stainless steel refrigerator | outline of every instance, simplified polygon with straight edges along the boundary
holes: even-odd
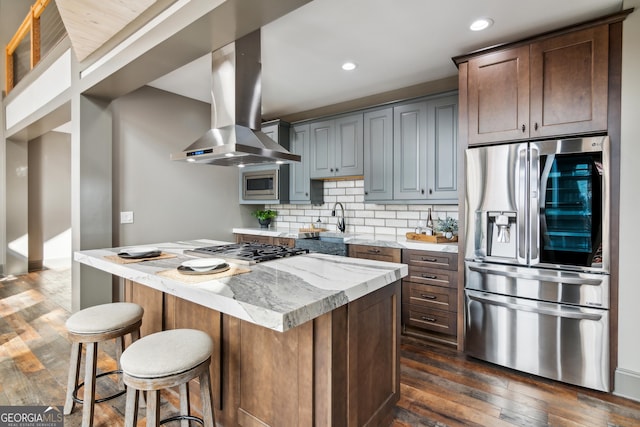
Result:
[[[603,391],[610,390],[609,356],[609,140],[606,136],[518,143],[472,148],[466,150],[465,328],[465,349],[470,356],[529,373]]]

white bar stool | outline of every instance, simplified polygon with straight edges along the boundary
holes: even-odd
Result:
[[[140,328],[144,311],[142,307],[133,303],[112,303],[94,306],[84,309],[70,316],[66,322],[68,336],[72,344],[70,360],[70,365],[64,410],[64,414],[68,415],[73,411],[74,403],[83,403],[82,427],[91,427],[93,423],[94,404],[115,398],[124,394],[124,389],[112,395],[95,400],[96,379],[103,376],[122,373],[120,369],[96,375],[98,348],[98,343],[116,338],[116,357],[119,365],[120,356],[124,348],[124,335],[131,334],[132,341],[136,341],[140,336]],[[86,346],[84,382],[78,385],[83,345]],[[84,386],[83,400],[77,397],[78,390]],[[120,376],[119,385],[123,388],[123,382]]]
[[[207,427],[215,427],[209,367],[214,344],[207,333],[192,329],[175,329],[155,333],[144,337],[129,346],[123,353],[120,360],[127,392],[125,418],[125,427],[135,427],[137,422],[139,391],[147,391],[146,408],[147,427],[156,427],[167,422],[181,420],[182,427],[189,427],[189,421],[195,421]],[[160,421],[160,408],[159,404],[160,390],[179,385],[180,397],[180,414]],[[188,386],[189,380],[199,378],[203,418],[191,416]]]

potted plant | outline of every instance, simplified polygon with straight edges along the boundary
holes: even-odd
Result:
[[[435,226],[435,230],[442,233],[446,238],[451,239],[457,233],[458,229],[458,221],[455,219],[447,216],[445,219],[438,218]]]
[[[268,228],[271,222],[271,220],[277,216],[277,211],[268,209],[264,210],[257,210],[251,213],[258,219],[261,228]]]

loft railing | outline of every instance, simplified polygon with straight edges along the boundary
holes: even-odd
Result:
[[[54,2],[50,0],[36,0],[16,32],[5,48],[5,94],[9,93],[17,83],[18,77],[24,77],[40,60],[46,53],[67,34]],[[28,54],[28,61],[24,55]],[[41,26],[41,17],[44,21]],[[51,2],[51,7],[47,7]]]

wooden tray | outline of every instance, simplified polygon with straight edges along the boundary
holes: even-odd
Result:
[[[325,232],[329,230],[325,228],[301,228],[300,227],[299,232],[305,233],[320,232]]]
[[[407,232],[406,235],[407,240],[430,243],[454,243],[458,241],[458,236],[454,235],[452,239],[448,239],[444,236],[440,235],[431,235],[419,234],[412,232]]]

